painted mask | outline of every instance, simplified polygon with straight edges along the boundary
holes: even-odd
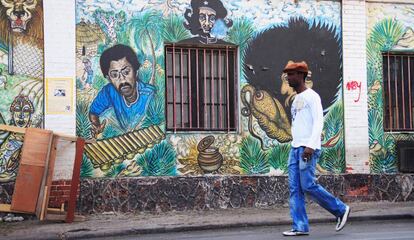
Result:
[[[32,114],[34,113],[34,107],[32,103],[27,96],[21,95],[20,95],[15,98],[10,107],[10,111],[12,115],[12,119],[14,123],[17,127],[29,127],[31,123]]]

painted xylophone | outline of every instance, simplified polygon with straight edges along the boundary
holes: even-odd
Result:
[[[147,148],[151,148],[165,138],[165,135],[159,127],[155,125],[145,128],[132,131],[116,137],[96,141],[96,142],[85,145],[85,152],[95,168],[99,167],[102,170],[110,169],[111,165],[123,162],[126,159],[132,159],[137,154],[142,154]]]

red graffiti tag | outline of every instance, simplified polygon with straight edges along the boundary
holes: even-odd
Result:
[[[347,83],[346,88],[349,90],[347,91],[351,91],[359,89],[359,93],[358,98],[354,100],[354,102],[358,102],[360,100],[361,88],[361,84],[362,86],[361,82],[353,81]]]

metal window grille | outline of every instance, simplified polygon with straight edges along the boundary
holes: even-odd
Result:
[[[383,54],[383,69],[384,103],[384,127],[385,131],[414,131],[414,95],[413,91],[414,83],[414,54],[394,53],[388,52]]]
[[[167,109],[166,114],[167,130],[172,131],[235,131],[237,124],[237,71],[237,52],[235,47],[192,47],[171,45],[165,47],[166,57],[166,103]]]

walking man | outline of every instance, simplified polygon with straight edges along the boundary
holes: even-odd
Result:
[[[309,224],[305,206],[305,192],[321,206],[334,215],[337,219],[336,231],[343,230],[350,212],[350,208],[337,198],[327,191],[315,181],[315,168],[321,153],[321,134],[323,127],[323,110],[320,97],[315,91],[305,86],[305,80],[308,73],[308,67],[306,62],[297,62],[289,61],[282,72],[287,74],[288,83],[297,93],[291,107],[292,123],[291,131],[293,139],[288,162],[288,167],[290,198],[289,200],[290,212],[293,222],[291,230],[283,232],[283,236],[296,236],[309,234]]]

